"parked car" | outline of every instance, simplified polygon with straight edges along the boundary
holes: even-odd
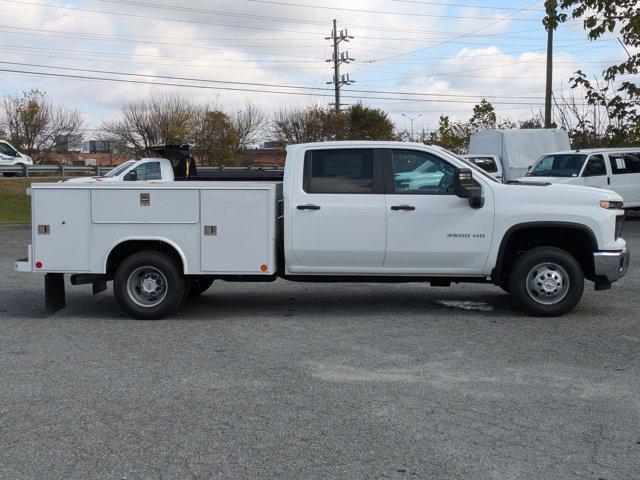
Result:
[[[582,185],[607,189],[615,192],[622,196],[625,208],[640,208],[640,148],[618,148],[616,149],[593,149],[557,152],[543,155],[524,177],[520,178],[519,182],[544,182],[564,184]]]
[[[423,282],[440,287],[462,282],[495,284],[511,294],[519,307],[533,315],[557,316],[568,312],[580,301],[587,278],[601,291],[626,274],[630,256],[620,232],[624,216],[621,196],[608,190],[572,185],[500,183],[481,169],[442,148],[414,143],[366,141],[297,144],[288,147],[283,181],[245,181],[97,182],[32,184],[33,236],[26,259],[16,261],[16,271],[45,273],[45,304],[50,312],[64,307],[64,274],[71,274],[71,284],[93,284],[93,293],[100,293],[112,280],[115,297],[124,311],[138,319],[157,319],[169,315],[188,298],[203,293],[216,279],[234,282],[274,281],[279,278],[303,282]],[[398,180],[397,173],[415,172],[416,165],[433,164],[432,173],[440,172],[438,183],[412,184],[411,175]]]
[[[486,171],[499,180],[505,182],[511,181],[523,176],[541,155],[547,152],[569,149],[570,145],[568,133],[562,130],[546,129],[516,129],[512,130],[490,130],[478,132],[471,135],[468,154],[463,156]]]
[[[28,156],[21,153],[9,143],[3,140],[0,140],[0,166],[12,166],[33,165],[33,160]],[[17,174],[14,172],[5,172],[4,177],[11,177]]]
[[[116,167],[103,176],[97,177],[79,177],[66,180],[65,183],[87,183],[104,182],[108,183],[115,182],[142,181],[158,180],[167,181],[174,181],[174,173],[172,165],[168,159],[160,158],[144,158],[139,160],[129,160]]]

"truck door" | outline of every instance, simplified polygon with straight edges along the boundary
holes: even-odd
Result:
[[[384,163],[386,187],[387,251],[383,269],[384,273],[408,274],[444,274],[482,273],[491,247],[494,219],[494,207],[493,198],[490,191],[484,190],[485,204],[481,209],[474,209],[469,206],[468,200],[457,197],[453,192],[454,166],[443,158],[429,152],[409,149],[384,149]],[[412,182],[411,174],[426,163],[432,165],[433,177],[420,185]]]
[[[614,191],[622,196],[625,206],[638,206],[640,203],[640,153],[624,152],[626,153],[612,153],[608,154],[610,165],[612,172],[611,179],[611,183],[607,188]]]
[[[589,156],[583,168],[582,177],[584,177],[585,186],[607,188],[610,183],[610,176],[607,171],[607,169],[603,155],[599,154]]]
[[[361,273],[381,271],[386,248],[386,229],[385,202],[382,172],[381,150],[370,148],[344,148],[326,149],[306,151],[304,161],[302,181],[294,185],[288,210],[290,219],[289,248],[294,257],[289,264],[292,271],[321,271],[325,267],[333,273]]]

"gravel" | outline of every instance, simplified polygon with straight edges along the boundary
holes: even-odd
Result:
[[[514,308],[509,296],[494,286],[473,284],[433,289],[420,284],[302,284],[280,281],[270,284],[239,284],[216,282],[204,296],[191,301],[171,319],[154,322],[132,321],[119,310],[110,290],[93,298],[89,287],[68,287],[67,308],[50,317],[43,314],[43,281],[40,275],[13,272],[13,259],[23,256],[30,236],[29,228],[0,226],[0,479],[274,478],[585,479],[640,479],[640,269],[640,218],[629,220],[624,232],[633,254],[631,272],[609,291],[595,292],[589,283],[582,301],[572,313],[557,319],[529,318]]]

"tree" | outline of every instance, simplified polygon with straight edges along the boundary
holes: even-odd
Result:
[[[638,51],[632,53],[626,47],[640,47],[640,11],[637,0],[561,0],[560,7],[564,10],[571,10],[571,14],[563,13],[555,15],[547,7],[548,14],[544,22],[553,26],[554,22],[565,22],[570,16],[575,19],[581,18],[589,39],[596,40],[608,32],[618,31],[628,58],[623,62],[611,66],[604,70],[603,75],[604,82],[592,81],[580,70],[576,71],[576,76],[571,79],[572,88],[582,88],[587,102],[590,106],[603,108],[606,112],[606,117],[612,121],[606,128],[607,134],[618,144],[632,144],[640,141],[640,87],[630,80],[623,80],[617,87],[612,84],[621,76],[630,74],[637,75],[640,70],[640,55]]]
[[[294,109],[282,109],[276,112],[271,127],[272,133],[280,144],[302,143],[345,139],[348,128],[346,118],[343,113],[338,113],[331,109],[317,106],[312,106]]]
[[[332,109],[324,107],[314,106],[292,109],[284,109],[277,112],[272,122],[272,132],[281,144],[312,142],[336,140],[395,140],[394,130],[395,126],[384,111],[366,106],[358,103],[341,112],[336,112]]]
[[[202,165],[223,165],[228,164],[232,161],[236,149],[239,143],[238,139],[238,135],[231,120],[228,115],[221,111],[206,107],[201,110],[198,116],[197,128],[194,135],[194,144],[195,142],[194,154],[198,156]]]
[[[80,113],[76,110],[68,108],[63,105],[55,105],[46,98],[46,94],[36,89],[32,89],[24,92],[20,95],[2,97],[0,108],[0,123],[2,130],[9,141],[18,149],[27,153],[38,163],[47,159],[52,151],[61,143],[66,142],[69,136],[77,135],[82,133],[84,122]]]
[[[469,124],[472,130],[475,131],[497,129],[497,117],[494,106],[489,102],[483,98],[480,103],[473,107],[473,113],[470,119]]]
[[[235,143],[234,148],[239,151],[247,149],[251,145],[256,144],[260,139],[263,133],[266,119],[264,111],[247,102],[243,110],[237,112],[228,119],[235,134]]]
[[[442,115],[439,119],[439,124],[437,130],[430,133],[429,138],[430,143],[436,144],[453,152],[461,154],[466,153],[469,144],[470,130],[469,124],[455,121],[452,122],[449,116]]]
[[[542,116],[539,114],[535,114],[530,118],[519,122],[519,129],[540,129],[544,128],[544,122]]]
[[[104,136],[115,139],[129,146],[140,155],[148,146],[189,143],[193,141],[193,136],[197,129],[198,116],[201,112],[201,108],[185,97],[177,95],[153,95],[147,99],[128,103],[123,108],[118,118],[103,122],[102,128]]]
[[[351,140],[393,140],[395,139],[393,122],[389,119],[387,113],[381,110],[365,106],[361,103],[358,103],[349,107],[346,112],[348,127],[348,138]]]

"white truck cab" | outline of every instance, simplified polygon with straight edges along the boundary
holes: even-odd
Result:
[[[65,183],[87,183],[104,182],[108,183],[115,182],[140,181],[159,181],[170,182],[174,181],[174,174],[172,164],[168,159],[160,158],[145,158],[138,160],[129,160],[116,167],[105,175],[98,177],[79,177],[66,180]]]
[[[532,166],[527,175],[519,179],[520,182],[545,182],[561,184],[582,185],[606,189],[618,193],[623,199],[625,208],[640,208],[640,148],[616,148],[614,149],[596,149],[565,151],[545,154]]]
[[[599,290],[608,288],[628,271],[629,253],[621,233],[624,215],[621,196],[608,190],[537,182],[525,185],[500,183],[481,169],[442,148],[415,143],[360,141],[299,144],[288,146],[283,181],[225,181],[113,182],[34,184],[31,188],[33,211],[33,236],[27,258],[16,262],[16,270],[45,273],[45,302],[50,313],[64,306],[64,275],[70,274],[72,284],[91,283],[98,294],[112,281],[115,297],[122,308],[134,318],[155,319],[169,315],[188,298],[204,292],[214,280],[240,282],[286,280],[312,282],[422,282],[440,286],[463,282],[492,283],[511,293],[516,304],[532,315],[558,316],[569,311],[580,301],[586,278]]]
[[[33,160],[28,156],[21,153],[9,143],[3,140],[0,140],[0,166],[10,166],[33,165]],[[14,176],[15,174],[11,172],[6,172],[3,176]]]

